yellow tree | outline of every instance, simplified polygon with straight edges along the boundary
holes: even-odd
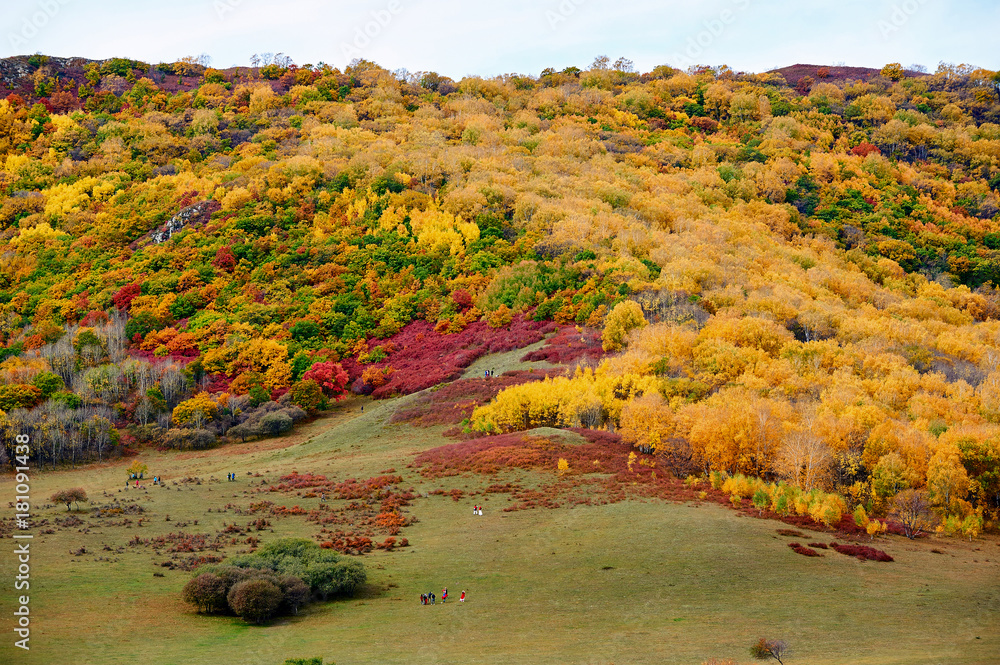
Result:
[[[634,329],[644,327],[647,323],[644,317],[640,306],[636,302],[628,300],[620,303],[614,307],[607,317],[602,335],[603,347],[605,351],[617,351],[621,349],[628,333]]]
[[[936,504],[948,508],[956,501],[965,499],[970,489],[970,483],[967,472],[961,462],[959,450],[953,446],[942,447],[931,457],[927,473],[927,486],[931,500]]]
[[[648,393],[627,403],[622,411],[620,430],[624,441],[647,452],[660,449],[668,444],[667,442],[673,432],[673,414],[659,393]]]

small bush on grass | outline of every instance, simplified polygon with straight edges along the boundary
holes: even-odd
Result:
[[[830,544],[830,548],[844,555],[856,557],[861,560],[870,560],[882,562],[891,562],[895,560],[885,552],[868,546],[839,544],[834,542]]]
[[[823,555],[808,547],[805,547],[798,543],[794,542],[793,543],[789,543],[789,547],[795,552],[802,555],[810,557],[818,557]]]

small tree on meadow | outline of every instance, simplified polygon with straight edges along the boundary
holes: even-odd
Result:
[[[57,492],[50,497],[50,501],[54,503],[63,503],[67,505],[67,510],[70,510],[70,504],[75,502],[79,508],[79,502],[87,502],[88,498],[83,488],[71,488],[73,489],[62,490]]]
[[[760,660],[766,660],[773,659],[783,664],[782,658],[787,656],[789,650],[786,642],[779,640],[771,640],[761,637],[759,641],[750,647],[750,653],[753,658]]]
[[[127,469],[130,478],[138,478],[148,472],[148,466],[144,463],[136,459]]]
[[[896,494],[892,501],[892,510],[891,514],[902,526],[907,538],[912,539],[931,527],[933,523],[933,515],[926,492],[910,489],[906,489]]]
[[[753,505],[759,510],[759,514],[762,515],[764,509],[765,509],[769,506],[771,499],[769,495],[765,489],[761,488],[753,494],[752,501]]]

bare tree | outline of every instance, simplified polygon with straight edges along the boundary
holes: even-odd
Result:
[[[767,660],[772,659],[777,660],[779,664],[783,663],[782,658],[788,655],[789,649],[787,643],[781,640],[771,640],[763,637],[756,643],[750,647],[750,653],[755,659],[762,660]]]
[[[103,344],[111,362],[117,363],[122,362],[125,358],[125,350],[127,345],[125,337],[125,332],[126,316],[116,308],[107,323],[96,331]]]
[[[155,415],[155,410],[147,397],[143,397],[137,406],[135,412],[135,418],[141,425],[145,427]]]
[[[74,388],[75,354],[71,341],[71,336],[68,332],[56,342],[42,346],[39,350],[40,355],[48,361],[53,372],[61,377],[66,385],[70,389]]]
[[[803,429],[791,431],[784,439],[778,461],[778,467],[782,474],[793,483],[806,490],[821,485],[828,473],[832,460],[832,456],[829,446],[811,431],[809,421]]]
[[[170,407],[176,406],[179,401],[180,396],[184,393],[187,387],[187,382],[185,377],[182,372],[176,364],[169,364],[164,369],[160,379],[160,387],[165,399]]]
[[[907,489],[900,492],[893,498],[891,516],[902,525],[907,538],[912,539],[931,528],[934,516],[930,508],[930,504],[926,492],[919,490]]]

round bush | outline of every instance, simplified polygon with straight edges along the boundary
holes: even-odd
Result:
[[[271,581],[264,579],[251,579],[236,583],[230,590],[227,597],[230,608],[233,612],[248,622],[260,623],[273,616],[283,601],[283,595],[280,588]]]
[[[260,430],[263,435],[277,435],[291,430],[293,426],[293,422],[292,418],[285,414],[280,412],[269,413],[260,418],[258,425]]]
[[[293,614],[297,614],[298,609],[309,602],[311,594],[309,586],[304,583],[302,579],[293,575],[286,575],[281,577],[279,584],[283,594],[283,603]]]
[[[182,596],[185,601],[198,607],[199,612],[218,612],[226,607],[226,581],[213,573],[203,573],[188,582],[183,589]]]

